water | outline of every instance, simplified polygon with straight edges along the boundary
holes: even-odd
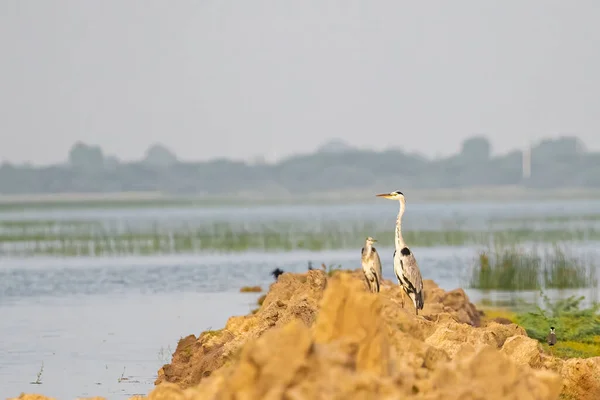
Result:
[[[197,334],[211,327],[223,326],[229,316],[246,313],[256,296],[236,293],[213,293],[188,292],[165,294],[123,294],[99,295],[66,294],[54,296],[30,297],[0,307],[2,343],[0,347],[0,396],[16,396],[21,392],[36,392],[61,399],[73,399],[78,397],[100,395],[110,399],[124,399],[134,394],[145,394],[152,389],[157,370],[166,360],[179,337],[192,333]],[[41,385],[32,385],[42,364]],[[128,379],[119,382],[122,376]]]
[[[359,266],[359,249],[342,249],[316,253],[304,251],[257,253],[104,257],[16,257],[0,259],[0,398],[15,396],[22,392],[36,392],[62,399],[99,395],[112,399],[125,399],[134,394],[145,394],[152,389],[158,368],[168,361],[180,337],[222,327],[230,316],[247,314],[256,307],[257,293],[241,294],[238,288],[248,285],[260,285],[266,290],[273,280],[270,273],[276,266],[287,271],[303,272],[310,260],[316,268],[322,263],[354,268]],[[162,221],[166,223],[229,218],[262,221],[305,221],[328,219],[339,221],[354,219],[379,218],[392,225],[397,205],[390,202],[383,205],[259,207],[247,210],[242,209],[62,210],[31,211],[2,215],[0,219],[65,219],[136,221]],[[541,204],[454,204],[416,205],[406,212],[413,226],[433,224],[448,219],[474,226],[487,220],[522,216],[581,215],[600,213],[599,202],[561,202]],[[413,247],[424,277],[433,279],[445,290],[461,287],[475,255],[475,247]],[[514,301],[515,293],[467,291],[473,302],[487,299],[503,302]],[[385,278],[393,280],[391,248],[380,248]],[[597,290],[549,291],[551,297],[584,294],[590,302],[597,294]],[[570,247],[573,251],[599,254],[596,242]],[[36,378],[42,364],[41,385],[31,384]],[[520,293],[520,297],[536,300],[536,293]]]
[[[101,221],[107,223],[122,224],[131,223],[148,224],[159,223],[163,226],[175,226],[179,224],[192,224],[219,221],[241,224],[264,223],[283,221],[312,224],[317,221],[374,221],[378,224],[393,225],[398,207],[398,202],[378,199],[370,203],[361,204],[323,205],[291,205],[240,207],[212,207],[208,208],[190,207],[169,207],[136,209],[132,208],[89,209],[79,208],[71,209],[28,209],[20,212],[8,211],[0,211],[0,221],[33,221],[38,220],[49,221]],[[550,216],[562,216],[573,217],[589,215],[600,215],[600,200],[572,200],[524,202],[474,203],[423,203],[411,204],[409,198],[404,219],[406,229],[440,228],[447,224],[456,224],[472,228],[487,228],[490,221],[501,221],[508,218],[515,219],[522,217],[544,218]]]

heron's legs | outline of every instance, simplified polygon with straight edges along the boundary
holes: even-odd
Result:
[[[371,291],[371,286],[370,284],[367,276],[366,273],[363,273],[365,281],[365,282],[367,286],[368,291]]]
[[[405,304],[404,294],[404,290],[405,289],[401,288],[401,304],[403,309]]]

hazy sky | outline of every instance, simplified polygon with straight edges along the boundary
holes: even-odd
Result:
[[[592,149],[600,149],[600,1],[578,1],[446,1],[353,0],[249,1],[51,0],[1,0],[0,9],[0,160],[45,164],[65,160],[70,146],[77,140],[100,145],[106,152],[127,160],[140,158],[151,143],[162,142],[184,159],[199,160],[221,157],[248,159],[262,153],[272,160],[297,152],[310,152],[328,139],[339,137],[354,145],[380,149],[391,145],[430,155],[456,152],[463,138],[480,133],[490,136],[495,152],[503,152],[542,137],[576,133]]]

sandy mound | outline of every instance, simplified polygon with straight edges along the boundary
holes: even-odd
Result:
[[[400,287],[387,281],[379,295],[367,293],[360,271],[338,273],[330,280],[323,271],[310,271],[306,274],[284,274],[272,286],[260,310],[251,316],[230,318],[225,329],[207,338],[204,333],[198,339],[191,337],[183,340],[189,343],[194,340],[186,367],[177,367],[180,351],[176,351],[172,363],[159,371],[158,387],[148,396],[152,400],[169,392],[173,399],[286,398],[292,399],[383,398],[413,397],[427,399],[558,399],[562,391],[563,398],[584,399],[600,399],[599,359],[562,361],[543,354],[538,342],[528,337],[525,331],[517,325],[491,322],[482,327],[481,315],[461,289],[446,292],[431,281],[425,281],[425,308],[418,318],[408,300],[404,309],[400,307]],[[226,348],[226,356],[218,355],[215,348]],[[201,366],[224,365],[219,369]]]
[[[258,312],[247,316],[231,317],[223,330],[203,332],[197,339],[193,334],[180,340],[173,356],[172,362],[159,370],[156,385],[164,381],[178,383],[182,388],[197,384],[211,373],[225,364],[235,356],[247,341],[258,337],[271,328],[281,326],[295,319],[299,319],[309,326],[313,323],[316,316],[319,304],[327,283],[326,275],[319,271],[311,271],[307,274],[301,275],[284,274],[280,276],[277,283],[273,285]]]
[[[543,353],[537,341],[528,337],[523,329],[514,324],[482,323],[481,314],[470,302],[462,289],[446,292],[430,281],[425,281],[425,307],[421,315],[415,317],[413,305],[407,301],[404,309],[400,307],[400,287],[385,281],[380,294],[368,293],[360,272],[338,272],[329,280],[324,272],[315,270],[304,274],[283,274],[272,286],[258,312],[247,316],[230,318],[224,329],[186,337],[180,341],[171,363],[160,369],[155,389],[144,400],[184,399],[388,399],[407,398],[434,399],[600,399],[600,358],[560,360]],[[46,399],[42,397],[20,397],[24,399]]]

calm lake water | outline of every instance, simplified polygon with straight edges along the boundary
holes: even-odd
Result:
[[[146,394],[152,389],[158,368],[168,361],[180,337],[222,327],[230,316],[246,314],[255,307],[259,294],[240,294],[239,288],[246,285],[260,285],[265,289],[274,281],[270,273],[276,266],[287,271],[304,272],[310,260],[316,268],[322,263],[340,265],[345,268],[359,268],[360,243],[357,248],[319,252],[304,252],[171,255],[140,257],[0,258],[0,398],[18,396],[20,392],[40,393],[62,399],[99,395],[112,399],[125,399],[134,394]],[[322,219],[341,220],[372,217],[393,225],[397,204],[390,202],[383,205],[258,207],[249,209],[200,209],[46,210],[1,214],[0,219],[20,220],[87,219],[140,221],[159,220],[169,223],[199,219],[239,219],[247,222],[296,220],[306,224]],[[471,227],[492,219],[538,217],[561,215],[576,216],[600,214],[600,203],[596,201],[498,204],[431,204],[409,206],[405,228],[438,224],[443,220],[461,221]],[[461,287],[477,252],[475,247],[414,247],[424,278],[435,280],[444,290]],[[472,300],[509,301],[515,294],[466,290]],[[392,248],[380,248],[385,278],[392,279]],[[579,243],[569,247],[573,251],[599,256],[600,248],[597,243]],[[548,293],[554,297],[581,293],[590,301],[597,297],[597,289]],[[42,365],[41,384],[30,384],[36,379]],[[521,293],[520,297],[535,299],[535,293]]]

